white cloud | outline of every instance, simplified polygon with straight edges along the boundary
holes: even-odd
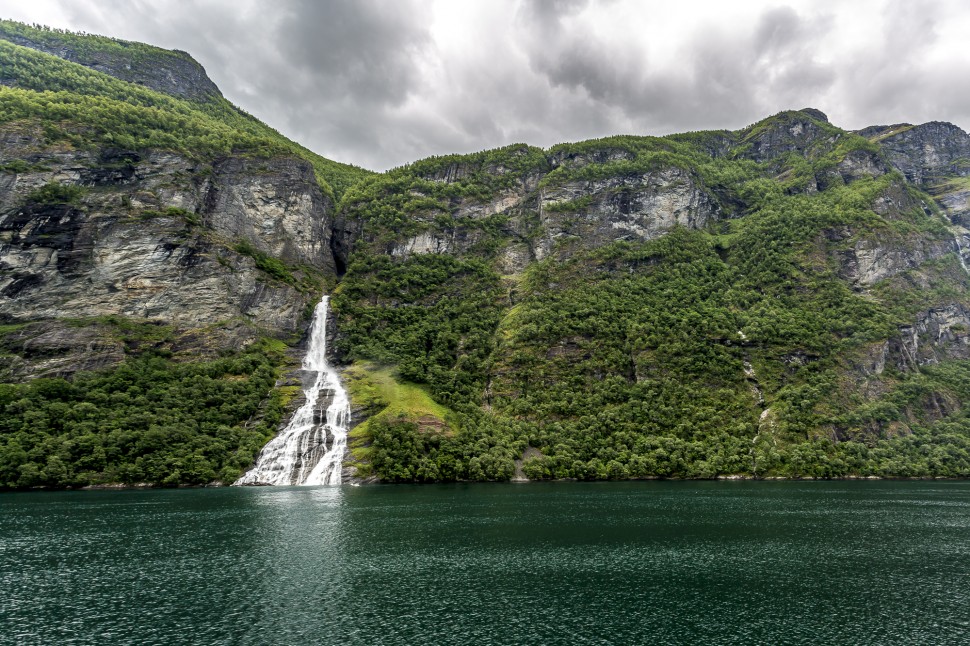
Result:
[[[851,129],[884,122],[942,120],[970,126],[970,89],[962,81],[970,70],[970,52],[962,45],[970,25],[970,12],[957,0],[919,2],[898,0],[798,0],[734,3],[716,1],[644,2],[640,0],[419,0],[246,1],[34,0],[30,4],[0,0],[0,16],[98,33],[189,51],[201,62],[228,98],[294,139],[327,156],[380,170],[431,154],[472,151],[519,141],[543,145],[616,133],[660,134],[691,129],[736,128],[783,109],[813,106],[827,112],[834,123]]]

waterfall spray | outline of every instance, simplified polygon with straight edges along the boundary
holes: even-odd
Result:
[[[351,414],[349,397],[342,385],[336,371],[326,360],[326,333],[329,298],[325,296],[315,308],[310,331],[309,345],[302,364],[305,402],[294,414],[286,427],[263,448],[253,468],[236,481],[234,485],[332,485],[341,483],[342,466]],[[320,407],[328,394],[333,397],[324,411]]]

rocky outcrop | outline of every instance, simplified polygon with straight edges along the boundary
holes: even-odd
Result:
[[[495,231],[480,224],[493,216],[500,216],[502,245],[495,258],[501,273],[512,274],[522,271],[529,263],[559,252],[565,253],[578,243],[587,248],[622,240],[643,241],[654,239],[677,227],[702,228],[720,215],[718,203],[694,173],[676,166],[666,166],[644,173],[618,174],[595,180],[571,179],[576,174],[556,175],[533,171],[517,177],[510,186],[483,197],[475,195],[453,197],[449,203],[408,212],[408,225],[414,233],[396,238],[385,250],[391,255],[402,259],[415,254],[436,253],[463,254],[489,242]],[[554,154],[549,157],[549,166],[575,171],[589,164],[603,164],[619,160],[630,160],[633,153],[617,148],[581,154]],[[452,164],[427,177],[432,181],[445,183],[458,182],[481,170],[458,164]],[[340,225],[352,229],[354,210],[352,206],[341,214]],[[410,195],[416,198],[430,198],[430,194],[412,189]],[[487,168],[483,172],[502,174],[503,169]],[[356,234],[367,242],[365,223],[362,232]]]
[[[354,245],[370,245],[380,252],[402,260],[421,254],[474,254],[486,249],[494,251],[497,243],[497,267],[502,273],[515,274],[536,258],[531,245],[531,235],[536,224],[538,184],[545,174],[546,160],[540,156],[527,161],[524,168],[509,168],[518,156],[533,154],[534,150],[523,147],[509,152],[505,163],[475,159],[445,164],[415,174],[406,193],[409,204],[403,207],[401,214],[404,224],[390,231],[379,224],[372,226],[366,213],[369,204],[345,204],[335,221],[332,246],[339,273]],[[403,201],[399,193],[387,196],[396,205]]]
[[[786,112],[767,119],[741,132],[741,139],[745,146],[740,152],[742,156],[760,162],[768,162],[789,153],[807,155],[818,142],[834,135],[829,133],[821,124],[827,124],[828,120],[825,114],[818,110],[809,108],[794,112]]]
[[[879,155],[866,150],[856,150],[847,154],[837,165],[837,172],[845,184],[862,179],[884,175],[889,169]]]
[[[839,253],[840,269],[840,276],[861,287],[867,287],[908,270],[916,268],[930,260],[934,260],[958,251],[953,239],[933,239],[924,237],[904,242],[900,241],[886,242],[870,239],[863,239],[854,243],[851,248]]]
[[[720,215],[717,204],[692,173],[679,167],[669,166],[655,171],[633,176],[614,176],[599,180],[572,180],[556,186],[542,187],[539,198],[539,217],[542,228],[542,237],[536,245],[535,256],[541,259],[571,240],[578,240],[587,248],[622,240],[643,241],[654,239],[677,227],[702,228]]]
[[[169,152],[145,151],[47,149],[27,134],[7,135],[8,146],[0,146],[4,158],[19,158],[29,169],[0,176],[0,319],[14,323],[46,321],[47,329],[18,347],[26,363],[22,374],[61,373],[70,361],[80,368],[121,358],[104,334],[67,332],[55,322],[70,319],[94,324],[104,317],[117,316],[166,322],[181,334],[183,348],[211,352],[223,345],[246,345],[260,332],[285,337],[302,333],[307,303],[316,299],[300,282],[308,271],[318,276],[334,274],[336,268],[330,246],[333,205],[322,193],[307,162],[287,157],[262,160],[229,158],[207,165]],[[80,351],[86,358],[50,363],[50,356],[73,357]],[[43,362],[29,359],[43,354]],[[206,328],[202,336],[191,331]]]
[[[227,238],[251,240],[259,251],[292,263],[309,265],[333,273],[336,269],[330,244],[334,206],[330,198],[324,195],[317,184],[312,166],[307,162],[290,157],[267,159],[256,159],[245,157],[232,157],[215,162],[202,207],[205,225]]]
[[[60,36],[55,32],[32,32],[33,36],[20,32],[11,25],[0,22],[0,38],[18,45],[46,53],[109,75],[124,81],[135,83],[166,94],[201,102],[223,96],[217,86],[210,80],[202,66],[187,53],[179,50],[166,50],[137,43],[102,37],[88,37],[82,47],[77,44],[77,38]],[[151,56],[133,54],[132,49],[151,50]]]
[[[887,355],[899,371],[918,370],[920,366],[936,364],[949,359],[970,359],[970,307],[957,303],[920,312],[912,324],[901,328],[899,336],[889,341]]]
[[[955,224],[970,228],[970,181],[946,183],[933,188],[931,192],[936,197],[937,203],[943,207],[951,221]]]
[[[970,136],[955,125],[944,122],[931,122],[915,126],[904,124],[893,126],[875,126],[858,132],[879,143],[891,164],[906,176],[907,180],[920,185],[930,186],[949,176],[970,176]]]

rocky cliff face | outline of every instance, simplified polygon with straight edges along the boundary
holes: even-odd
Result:
[[[900,328],[900,338],[889,345],[895,352],[891,353],[899,370],[916,370],[919,366],[934,365],[946,360],[970,358],[970,308],[963,304],[958,303],[923,311],[918,314],[913,324]]]
[[[930,186],[942,180],[956,176],[963,177],[970,175],[970,136],[955,125],[944,122],[930,122],[915,126],[904,124],[892,126],[876,126],[863,130],[859,133],[878,142],[891,164],[906,176],[907,180],[925,186]]]
[[[889,126],[875,126],[859,132],[878,143],[890,164],[904,175],[907,179],[933,195],[953,223],[965,227],[970,223],[970,136],[955,125],[944,122],[931,122],[915,126],[904,124]]]
[[[721,217],[721,207],[696,172],[672,164],[646,170],[623,168],[612,174],[597,170],[614,162],[632,161],[636,154],[608,148],[587,153],[553,152],[515,170],[470,159],[447,164],[414,178],[405,192],[410,203],[400,206],[402,234],[370,219],[368,211],[374,200],[359,203],[349,200],[340,216],[342,226],[338,244],[345,249],[357,244],[383,250],[395,258],[406,259],[416,254],[490,255],[497,249],[495,256],[501,274],[516,274],[533,262],[552,256],[565,257],[574,252],[619,241],[642,242],[655,239],[677,227],[702,229]],[[378,196],[389,203],[400,201],[400,194]],[[585,176],[588,168],[595,169],[590,177]]]
[[[740,154],[761,163],[768,162],[791,153],[809,157],[819,142],[828,138],[830,143],[834,142],[836,134],[828,123],[826,115],[820,111],[812,109],[806,109],[797,112],[785,114],[782,118],[776,121],[753,126],[740,132],[740,139],[745,145]]]
[[[316,299],[312,286],[336,270],[330,246],[333,203],[322,193],[307,162],[294,158],[253,159],[228,157],[209,164],[162,151],[86,150],[46,146],[39,133],[5,130],[0,147],[0,164],[17,160],[20,170],[0,173],[0,318],[9,323],[46,322],[21,332],[11,344],[25,350],[28,360],[14,370],[14,378],[91,366],[89,357],[72,366],[70,359],[31,361],[30,356],[68,354],[97,355],[96,364],[120,359],[118,346],[98,333],[98,321],[113,316],[161,322],[177,331],[176,350],[209,354],[221,347],[245,345],[259,332],[284,337],[302,334],[307,304]],[[53,186],[62,193],[45,194]]]
[[[590,478],[669,475],[708,477],[721,473],[798,473],[822,439],[881,441],[958,414],[964,396],[958,370],[970,356],[970,137],[951,124],[875,127],[852,134],[835,127],[816,109],[781,113],[737,132],[689,133],[667,137],[614,137],[540,149],[524,145],[423,161],[370,178],[301,152],[250,130],[188,55],[114,41],[0,25],[0,38],[181,98],[147,139],[98,132],[97,89],[111,83],[120,128],[174,100],[141,90],[141,111],[125,112],[131,87],[5,43],[32,71],[3,77],[36,112],[46,65],[78,77],[89,121],[51,126],[27,114],[0,124],[0,383],[113,366],[146,348],[180,359],[211,356],[270,337],[287,341],[253,346],[280,359],[263,376],[299,359],[297,345],[322,290],[332,294],[331,347],[341,359],[380,376],[362,391],[363,400],[395,396],[402,378],[424,403],[385,401],[394,410],[354,441],[376,476],[392,479],[505,479],[516,459],[529,476]],[[176,137],[171,128],[194,110],[234,135]],[[293,411],[297,372],[290,372],[260,407]],[[341,182],[339,208],[328,185],[328,171]],[[817,474],[832,475],[834,467],[815,455]]]
[[[718,206],[692,173],[684,169],[671,166],[644,174],[624,175],[596,180],[575,180],[544,187],[540,192],[538,208],[543,234],[536,247],[536,257],[540,259],[549,255],[558,247],[572,243],[581,247],[601,246],[616,241],[644,242],[656,238],[679,226],[694,229],[704,228],[719,216]]]
[[[909,270],[917,269],[925,263],[959,252],[952,238],[948,236],[937,236],[933,237],[921,237],[908,240],[899,240],[882,241],[871,239],[859,239],[847,250],[840,255],[841,267],[840,275],[862,289],[870,287],[875,284]]]
[[[166,50],[136,43],[101,37],[89,37],[82,39],[49,31],[20,30],[16,23],[0,21],[0,38],[18,45],[53,55],[128,82],[139,84],[160,92],[199,102],[222,97],[218,88],[208,77],[203,67],[187,53],[175,50]]]

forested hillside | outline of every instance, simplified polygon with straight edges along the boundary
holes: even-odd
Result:
[[[296,390],[289,372],[299,361],[297,345],[322,288],[335,284],[339,261],[331,247],[338,200],[343,190],[370,172],[316,156],[230,104],[190,56],[137,43],[30,27],[0,20],[0,381],[0,487],[71,486],[112,482],[187,484],[234,480],[271,436]]]
[[[661,138],[619,137],[558,146],[545,152],[520,145],[470,156],[430,159],[366,180],[347,193],[342,210],[361,227],[348,270],[336,292],[342,348],[349,359],[395,365],[402,378],[425,384],[436,400],[450,407],[446,430],[406,416],[359,429],[355,454],[363,470],[387,479],[509,478],[518,462],[528,478],[710,477],[737,474],[752,476],[967,476],[969,423],[962,408],[970,395],[970,305],[966,265],[962,257],[967,135],[953,128],[939,139],[938,124],[882,129],[869,136],[836,129],[816,110],[778,114],[739,132],[692,133]],[[920,183],[907,181],[901,159],[922,168],[926,142],[934,150],[950,149]],[[922,131],[925,140],[910,146],[898,138]]]
[[[813,109],[780,113],[743,129],[652,137],[619,136],[540,149],[519,144],[473,154],[429,158],[378,175],[319,157],[230,105],[191,56],[134,43],[0,22],[0,353],[0,487],[78,486],[105,483],[198,484],[236,479],[299,401],[297,366],[310,311],[323,292],[332,295],[331,345],[351,394],[355,423],[345,477],[401,481],[687,477],[962,477],[970,475],[970,254],[970,136],[951,124],[889,125],[849,133]]]

